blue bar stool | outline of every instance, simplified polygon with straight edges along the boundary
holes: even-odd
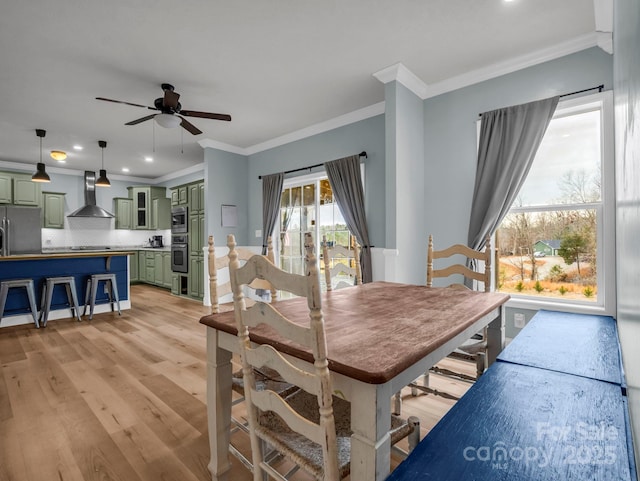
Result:
[[[97,291],[100,281],[104,281],[108,289],[109,302],[111,307],[111,311],[114,312],[114,302],[117,304],[118,312],[121,315],[120,305],[115,273],[104,273],[102,274],[93,274],[87,279],[87,283],[83,313],[83,317],[86,313],[87,305],[90,305],[90,310],[89,319],[92,320],[97,295]]]
[[[43,286],[40,317],[41,325],[45,328],[48,318],[54,289],[56,285],[64,285],[66,290],[67,297],[73,318],[74,317],[80,322],[80,317],[76,291],[75,280],[73,276],[63,276],[59,277],[47,277]]]
[[[9,289],[12,288],[22,287],[26,288],[31,312],[36,328],[40,327],[36,305],[33,279],[27,278],[22,279],[5,280],[0,282],[0,323],[2,319]]]

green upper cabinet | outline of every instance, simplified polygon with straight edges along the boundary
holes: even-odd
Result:
[[[64,215],[65,193],[47,192],[42,192],[43,218],[43,228],[51,228],[64,229]]]
[[[37,182],[32,182],[30,174],[0,172],[0,203],[9,204],[31,206],[40,206],[41,198],[41,184]]]
[[[188,199],[187,190],[187,185],[183,185],[175,188],[171,189],[171,205],[174,206],[179,205],[183,205],[187,204]]]
[[[170,223],[170,214],[166,214],[166,224],[165,218],[157,217],[155,224],[167,227],[153,227],[153,203],[154,199],[166,199],[166,188],[153,186],[134,186],[129,188],[129,196],[133,201],[133,229],[164,229],[169,227]],[[167,199],[170,206],[170,199]]]
[[[133,229],[133,198],[114,198],[115,224],[115,229]]]
[[[151,215],[152,219],[151,224],[151,228],[155,230],[158,229],[169,229],[171,226],[171,199],[167,198],[157,198],[152,200],[152,208]]]
[[[204,182],[196,182],[198,183],[188,184],[188,203],[190,211],[188,212],[191,214],[199,213],[204,210]]]
[[[11,174],[0,172],[0,204],[8,204],[12,203],[13,199],[12,192],[12,182],[13,178]]]

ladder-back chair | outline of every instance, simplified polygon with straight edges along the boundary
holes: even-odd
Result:
[[[235,315],[242,360],[255,480],[260,481],[267,474],[276,479],[288,479],[264,458],[263,445],[267,444],[283,455],[297,467],[303,468],[317,480],[335,481],[346,477],[350,471],[350,403],[334,396],[328,364],[324,322],[321,306],[320,280],[316,262],[315,247],[310,233],[305,233],[305,258],[307,275],[292,274],[281,270],[260,256],[254,256],[241,267],[236,253],[234,236],[228,235],[231,281],[234,298]],[[276,305],[258,301],[250,307],[246,306],[243,287],[257,279],[269,281],[275,288],[307,299],[309,317],[302,323],[295,323],[280,314]],[[267,325],[281,335],[312,351],[314,362],[310,370],[295,366],[275,347],[267,345],[252,345],[249,332],[261,325]],[[288,382],[301,388],[293,394],[282,396],[275,392],[256,389],[255,370],[266,366],[274,369]],[[392,422],[392,427],[403,437],[416,430],[419,434],[419,427],[405,422],[402,428]],[[392,444],[396,440],[392,432]]]
[[[475,250],[461,244],[456,244],[441,250],[434,250],[433,243],[433,236],[429,234],[427,253],[427,274],[426,283],[427,287],[432,287],[434,278],[448,278],[455,275],[462,276],[465,282],[475,283],[478,290],[490,291],[491,285],[491,246],[490,237],[487,237],[485,246],[483,250]],[[450,377],[459,380],[473,382],[486,370],[486,329],[480,333],[476,334],[448,356],[449,357],[474,362],[476,369],[476,376],[470,376],[461,372],[457,372],[437,366],[432,367],[430,372]],[[425,373],[420,379],[410,383],[412,396],[418,395],[418,390],[452,399],[458,398],[445,392],[438,391],[429,387],[429,373]],[[396,393],[394,413],[399,414],[401,409],[401,394]],[[455,282],[448,286],[449,288],[468,289],[467,285]],[[474,268],[469,267],[469,260]]]
[[[327,291],[362,284],[359,247],[354,237],[351,237],[351,248],[349,249],[340,245],[335,245],[329,246],[325,235],[323,235],[322,242],[322,248],[326,287]],[[349,276],[350,282],[345,281],[345,276]]]

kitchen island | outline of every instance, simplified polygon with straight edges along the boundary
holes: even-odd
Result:
[[[135,252],[128,250],[106,249],[89,250],[85,249],[52,249],[39,254],[25,254],[0,257],[0,280],[20,278],[33,278],[39,310],[40,299],[45,277],[73,276],[75,280],[78,300],[82,307],[85,297],[87,279],[91,274],[106,273],[115,273],[121,308],[122,310],[131,308],[129,293],[129,274],[128,257]],[[10,289],[0,327],[33,323],[29,308],[28,298],[24,289]],[[64,289],[55,288],[48,321],[72,317]],[[106,292],[100,287],[94,313],[106,312],[111,310]]]

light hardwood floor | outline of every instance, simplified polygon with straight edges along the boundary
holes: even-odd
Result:
[[[0,328],[0,481],[207,481],[211,479],[207,466],[209,458],[206,413],[206,355],[205,328],[197,321],[209,310],[198,302],[173,296],[168,291],[146,285],[136,285],[131,288],[132,307],[120,316],[112,313],[96,314],[92,321],[55,320],[41,330],[31,326]],[[422,420],[422,437],[452,405],[453,401],[429,395],[412,398],[405,388],[403,415],[416,415]],[[461,394],[468,388],[468,384],[434,378],[432,384],[437,388]],[[232,457],[232,480],[241,481],[253,479],[247,469]],[[474,366],[458,363],[465,369],[471,374]],[[295,479],[309,479],[300,472]]]

